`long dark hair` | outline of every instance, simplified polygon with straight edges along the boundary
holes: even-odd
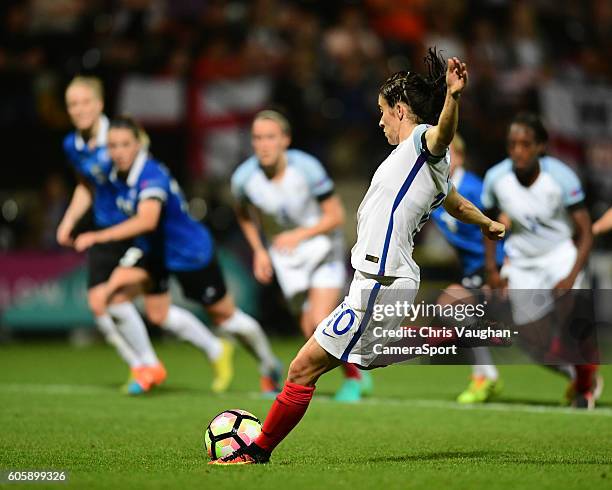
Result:
[[[139,142],[143,148],[147,149],[150,144],[150,140],[148,135],[144,129],[138,123],[135,119],[128,115],[120,115],[111,120],[109,127],[109,129],[118,128],[127,129],[131,131],[135,137]]]
[[[393,107],[399,102],[405,102],[417,118],[417,123],[437,124],[438,119],[443,107],[446,94],[446,62],[434,47],[429,49],[424,61],[428,70],[427,76],[412,72],[401,71],[396,73],[387,79],[382,86],[379,93],[386,101],[389,106]]]

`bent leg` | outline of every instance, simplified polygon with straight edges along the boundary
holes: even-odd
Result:
[[[228,292],[225,296],[212,305],[203,305],[210,316],[214,323],[227,333],[237,338],[245,347],[250,352],[256,357],[260,364],[260,374],[267,375],[278,369],[279,363],[273,353],[268,339],[264,331],[258,322],[253,318],[238,308],[235,304],[231,295]]]
[[[122,335],[138,355],[145,366],[155,366],[159,364],[159,360],[153,348],[144,322],[139,312],[131,301],[134,296],[141,292],[143,286],[148,280],[148,274],[144,269],[133,267],[117,267],[113,272],[107,284],[107,291],[108,311],[115,320],[118,328]]]
[[[312,336],[302,348],[290,365],[288,376],[283,390],[276,398],[265,420],[261,433],[254,443],[268,453],[272,452],[300,421],[307,410],[315,389],[315,385],[320,376],[340,365],[341,361],[335,358],[325,351],[317,342]]]

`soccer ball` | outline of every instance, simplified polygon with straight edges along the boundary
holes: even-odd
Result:
[[[214,417],[206,429],[205,438],[205,447],[209,457],[213,460],[226,456],[230,454],[241,447],[246,447],[257,438],[261,431],[261,422],[252,414],[247,411],[238,409],[232,409],[225,411]]]

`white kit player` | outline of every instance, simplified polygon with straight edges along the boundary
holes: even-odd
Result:
[[[311,400],[318,377],[348,360],[366,368],[376,361],[370,340],[376,336],[372,329],[379,325],[388,331],[399,328],[403,318],[388,317],[380,322],[374,321],[373,306],[401,297],[405,301],[413,300],[419,285],[419,269],[412,257],[413,237],[427,220],[432,209],[443,203],[450,214],[460,220],[479,225],[486,236],[499,239],[504,235],[504,226],[486,217],[474,205],[458,194],[449,182],[449,166],[448,149],[457,127],[459,98],[467,82],[467,67],[456,58],[449,59],[447,66],[431,48],[426,59],[429,70],[429,78],[413,72],[397,72],[384,83],[379,93],[378,103],[381,114],[380,125],[389,143],[397,146],[378,168],[359,209],[357,242],[352,250],[352,263],[356,270],[348,296],[317,328],[290,365],[287,380],[266,418],[260,435],[252,444],[210,464],[254,464],[267,462],[273,450],[301,420]]]
[[[505,287],[506,280],[515,325],[524,327],[523,334],[528,341],[528,348],[533,355],[544,350],[556,351],[556,335],[548,325],[557,326],[553,316],[558,308],[553,291],[587,287],[583,270],[587,262],[592,243],[591,222],[584,204],[584,194],[579,180],[572,170],[558,159],[544,155],[548,134],[540,119],[535,114],[523,113],[516,116],[509,127],[507,140],[509,157],[487,171],[484,181],[482,203],[489,216],[498,216],[501,211],[511,220],[510,234],[505,243],[506,263],[499,274],[495,265],[494,243],[487,243],[487,268],[489,285],[496,289]],[[593,407],[596,396],[596,365],[558,366],[554,368],[573,377],[567,393],[568,401],[578,407]],[[550,339],[543,333],[548,330]],[[542,342],[549,344],[536,345]]]
[[[289,122],[280,112],[265,109],[254,117],[251,132],[254,155],[239,165],[232,177],[232,191],[237,203],[238,221],[254,253],[253,268],[256,279],[263,284],[271,283],[274,274],[293,314],[299,317],[304,336],[309,339],[317,326],[335,308],[345,286],[344,241],[341,227],[344,222],[344,211],[341,201],[334,191],[334,184],[322,165],[315,157],[296,149],[289,149],[291,130]],[[345,381],[334,397],[338,401],[353,402],[371,391],[371,376],[367,373],[361,373],[355,365],[344,363]]]

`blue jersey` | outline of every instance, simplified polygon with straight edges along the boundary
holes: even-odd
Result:
[[[447,213],[443,207],[439,207],[432,214],[433,220],[448,242],[454,247],[458,254],[464,276],[469,276],[485,266],[485,253],[483,239],[479,226],[462,223]],[[481,198],[483,183],[479,177],[471,172],[459,168],[454,171],[452,180],[458,192],[476,205],[479,209],[483,209]],[[503,246],[497,245],[497,263],[501,264],[503,260]]]
[[[115,201],[115,189],[108,179],[112,167],[112,163],[108,155],[106,144],[107,133],[109,124],[108,119],[102,115],[99,122],[99,130],[95,148],[90,149],[79,133],[75,131],[67,135],[62,143],[66,156],[78,175],[85,179],[93,188],[93,212],[95,224],[98,228],[105,228],[120,223],[126,219],[125,215],[117,208]]]
[[[200,269],[208,265],[213,256],[214,246],[212,238],[208,230],[189,215],[186,203],[179,185],[172,177],[167,168],[143,152],[139,152],[125,180],[119,178],[114,167],[109,177],[116,190],[116,205],[129,217],[137,212],[138,202],[147,199],[159,199],[163,205],[159,224],[155,232],[136,239],[136,244],[141,247],[146,254],[156,259],[163,260],[166,268],[170,271],[190,271]]]

